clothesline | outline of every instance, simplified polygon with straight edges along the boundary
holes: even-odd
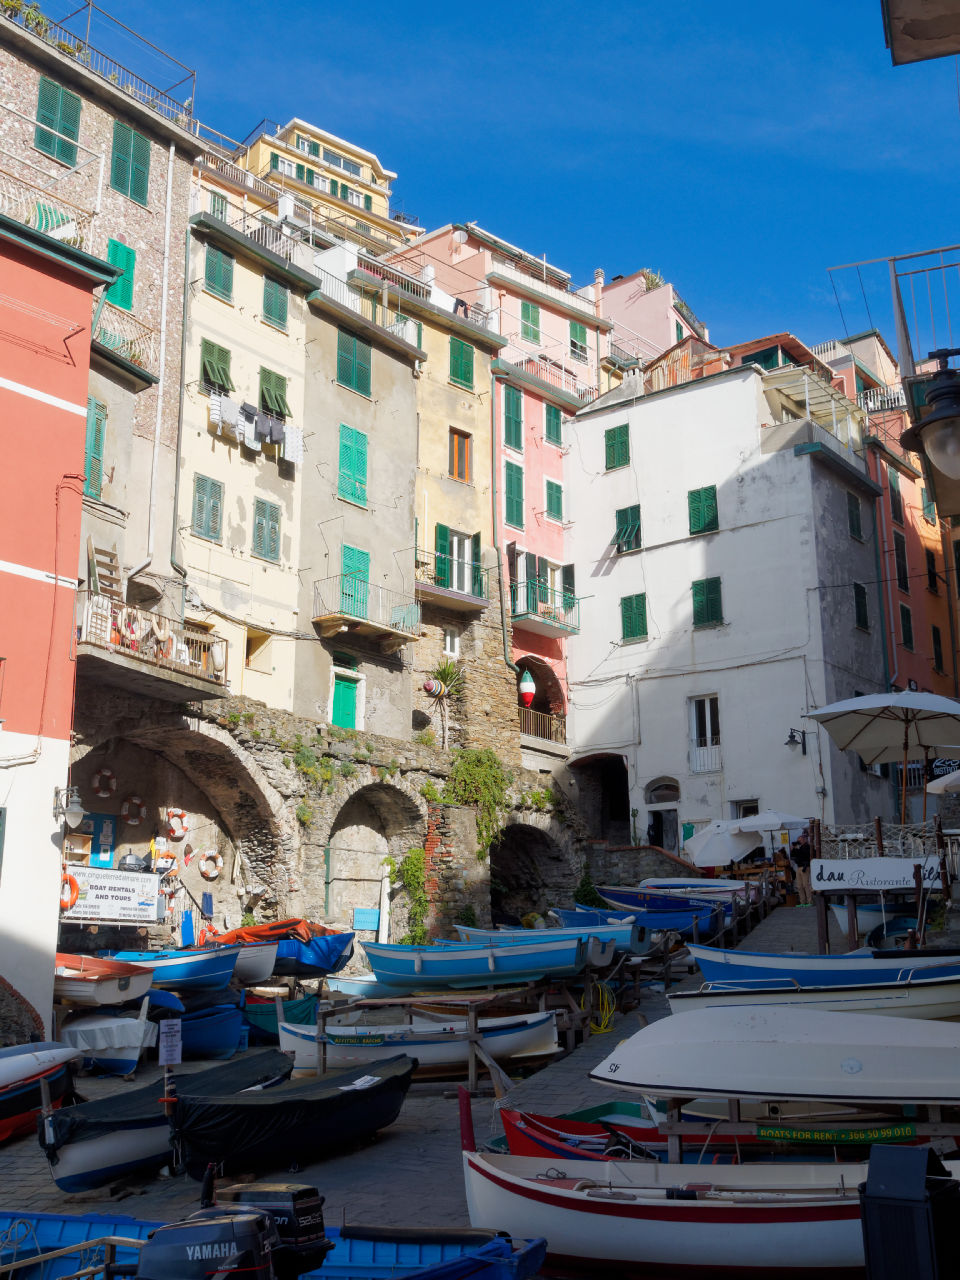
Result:
[[[287,423],[282,419],[247,402],[238,402],[225,395],[212,393],[209,398],[209,414],[211,423],[215,424],[221,437],[243,445],[252,451],[260,452],[263,444],[278,445],[282,459],[296,465],[302,465],[304,458],[304,439],[302,429]]]

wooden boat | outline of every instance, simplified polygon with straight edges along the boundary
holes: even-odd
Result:
[[[354,934],[338,930],[300,918],[292,918],[267,924],[239,928],[220,935],[217,940],[219,945],[278,943],[272,972],[279,975],[308,976],[321,976],[336,972],[346,964],[352,955]]]
[[[674,878],[647,878],[639,882],[639,888],[655,892],[705,898],[717,898],[728,900],[736,896],[742,897],[746,891],[751,897],[755,895],[756,886],[742,880],[722,878],[712,879],[696,877]]]
[[[81,1056],[75,1048],[60,1042],[37,1042],[0,1049],[0,1143],[35,1129],[37,1118],[43,1105],[43,1083],[49,1089],[52,1105],[57,1109],[72,1090],[72,1077],[69,1064]]]
[[[377,998],[396,994],[396,989],[379,981],[374,973],[365,971],[350,975],[340,974],[327,976],[325,983],[328,991],[361,998]]]
[[[605,924],[634,922],[654,936],[670,932],[679,933],[682,938],[692,937],[694,920],[696,920],[698,936],[708,940],[723,921],[724,912],[714,904],[705,904],[696,907],[671,909],[635,908],[631,911],[614,909],[598,910],[577,905],[575,910],[552,908],[550,914],[556,917],[563,927],[586,927]]]
[[[912,978],[899,982],[861,983],[845,986],[800,986],[794,979],[764,979],[705,983],[698,991],[667,993],[672,1013],[709,1008],[751,1008],[762,1009],[785,1006],[892,1016],[905,1018],[960,1019],[960,974],[953,977],[924,977],[922,968]]]
[[[244,1010],[232,1004],[218,1004],[185,1012],[181,1016],[181,1031],[182,1053],[184,1058],[217,1059],[228,1059],[236,1052],[241,1038],[244,1020]]]
[[[66,1021],[60,1030],[64,1041],[82,1052],[85,1062],[108,1074],[127,1077],[134,1073],[144,1049],[157,1044],[158,1028],[156,1023],[147,1020],[148,1001],[143,998],[139,1014],[127,1016],[114,1012],[89,1013]]]
[[[274,972],[277,958],[278,942],[263,942],[261,943],[243,943],[237,958],[233,976],[244,986],[267,981]]]
[[[153,973],[152,985],[163,989],[184,990],[193,988],[218,989],[226,987],[233,976],[241,944],[211,948],[151,951],[120,951],[113,953],[112,958],[151,969]]]
[[[414,992],[426,988],[491,986],[501,984],[521,983],[547,977],[575,976],[587,965],[587,950],[580,938],[549,942],[536,942],[514,946],[476,946],[469,944],[449,944],[445,946],[413,946],[367,942],[361,943],[377,979],[388,986]]]
[[[278,1043],[278,1023],[276,999],[252,997],[248,994],[243,1010],[243,1016],[250,1029],[250,1043]],[[281,1021],[297,1025],[316,1024],[318,1000],[316,995],[281,1001],[282,1012]]]
[[[49,1161],[53,1180],[63,1192],[78,1192],[101,1186],[119,1176],[152,1171],[171,1161],[170,1125],[161,1102],[162,1084],[159,1080],[147,1086],[77,1105],[65,1107],[44,1118],[40,1131],[40,1144]],[[177,1072],[173,1079],[178,1090],[189,1082],[191,1087],[227,1095],[286,1079],[293,1068],[289,1058],[275,1050],[269,1050],[198,1073]]]
[[[487,930],[455,924],[455,929],[461,942],[488,945],[527,943],[531,941],[531,934],[537,939],[583,938],[586,942],[593,937],[603,942],[613,941],[615,951],[639,955],[648,953],[652,945],[646,929],[635,922],[620,921],[586,926],[585,922],[569,927],[565,926],[532,930],[526,929],[513,930],[501,928],[497,930]]]
[[[856,925],[858,934],[868,934],[886,921],[891,921],[899,914],[903,914],[905,906],[888,903],[856,903]],[[845,903],[829,903],[830,910],[842,932],[846,935],[848,923],[847,907]]]
[[[669,911],[689,911],[700,908],[715,910],[720,909],[728,921],[732,914],[732,906],[729,900],[699,895],[695,896],[649,889],[620,886],[601,886],[596,890],[609,906],[618,910],[637,912],[644,910]]]
[[[701,1009],[661,1019],[627,1039],[589,1072],[592,1080],[640,1091],[654,1097],[685,1098],[718,1097],[768,1100],[801,1099],[857,1104],[960,1105],[960,1027],[949,1023],[790,1007]]]
[[[54,996],[56,1000],[87,1006],[111,1005],[137,999],[147,991],[153,980],[153,971],[145,967],[116,960],[93,956],[57,952],[55,961]]]
[[[375,1064],[400,1052],[416,1058],[421,1071],[455,1070],[466,1068],[469,1058],[468,1023],[461,1019],[447,1019],[441,1022],[429,1017],[413,1014],[409,1023],[393,1024],[363,1024],[355,1021],[356,1015],[337,1015],[327,1020],[324,1038],[327,1068]],[[478,1019],[478,1030],[484,1050],[497,1060],[554,1055],[558,1050],[555,1013],[551,1012]],[[317,1065],[316,1026],[280,1023],[280,1049],[286,1053],[294,1053],[294,1069],[315,1069]]]
[[[398,1116],[417,1061],[401,1054],[378,1062],[373,1075],[364,1067],[328,1072],[319,1077],[290,1081],[259,1091],[246,1091],[230,1095],[208,1094],[189,1080],[180,1081],[171,1124],[174,1139],[183,1152],[188,1173],[199,1178],[210,1162],[231,1170],[248,1170],[254,1168],[287,1168],[298,1160],[315,1160],[319,1152],[340,1150],[392,1123]]]
[[[947,977],[960,975],[960,951],[925,949],[911,951],[861,950],[839,955],[808,955],[798,952],[782,953],[757,953],[739,950],[728,950],[690,943],[688,948],[708,982],[769,979],[792,980],[801,986],[848,986],[856,983],[901,982],[916,976],[926,976],[921,971],[936,967],[938,976]]]

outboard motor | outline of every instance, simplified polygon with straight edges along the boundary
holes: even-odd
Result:
[[[280,1238],[270,1214],[253,1210],[242,1212],[212,1208],[198,1211],[185,1220],[157,1228],[142,1246],[135,1280],[207,1280],[214,1275],[220,1280],[235,1275],[246,1280],[275,1280],[274,1252],[280,1248]]]
[[[326,1237],[323,1210],[324,1199],[313,1186],[290,1182],[265,1182],[232,1185],[216,1189],[220,1210],[231,1210],[241,1213],[255,1210],[269,1212],[279,1235],[279,1247],[274,1254],[274,1268],[277,1280],[292,1280],[303,1273],[319,1268],[334,1244]]]

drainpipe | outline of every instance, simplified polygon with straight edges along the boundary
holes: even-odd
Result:
[[[502,637],[504,661],[510,670],[519,675],[520,668],[511,659],[508,646],[507,613],[503,568],[498,531],[498,515],[497,486],[498,466],[496,448],[497,422],[496,405],[497,375],[491,371],[491,482],[493,533],[493,543],[497,557]]]
[[[883,574],[879,547],[878,530],[878,508],[882,501],[882,495],[874,497],[874,533],[873,537],[877,578],[877,585],[880,608],[879,607],[884,673],[885,691],[889,690],[891,679],[889,671],[883,590]]]
[[[603,269],[597,268],[594,273],[595,309],[598,319],[602,318],[603,311],[602,302],[602,296],[605,277]],[[598,396],[603,393],[601,377],[601,355],[600,348],[601,344],[600,329],[598,325],[596,329],[597,375],[596,387]]]
[[[187,569],[178,558],[178,518],[180,475],[180,465],[184,409],[185,383],[183,375],[186,362],[189,262],[191,243],[191,233],[188,227],[185,239],[184,259],[181,356],[181,381],[178,409],[177,436],[171,538],[170,562],[173,569],[181,578],[181,598],[180,621],[184,622],[185,616],[187,581]]]
[[[960,682],[958,682],[956,625],[954,616],[953,581],[953,575],[955,571],[955,560],[953,554],[953,544],[949,534],[946,529],[941,529],[941,551],[944,562],[944,580],[946,588],[948,617],[951,647],[953,684],[954,698],[960,696]],[[948,556],[947,547],[951,550]]]
[[[875,498],[875,526],[878,518],[876,514],[879,510],[879,522],[883,543],[883,569],[878,565],[878,588],[881,594],[881,620],[883,616],[883,602],[882,595],[884,574],[888,564],[889,550],[887,538],[886,519],[883,504],[884,495],[882,493]],[[892,587],[889,577],[886,584],[890,616],[890,648],[893,659],[893,668],[888,677],[887,688],[897,679],[898,671],[896,636],[896,623]],[[878,460],[877,467],[878,478],[882,475]],[[879,547],[876,554],[879,556]]]
[[[157,401],[151,471],[146,558],[132,569],[128,576],[128,581],[135,578],[152,564],[155,532],[157,500],[157,481],[164,396],[164,374],[166,343],[167,293],[169,274],[169,247],[172,212],[172,193],[175,147],[171,142],[168,153],[167,184],[164,229],[159,355],[159,379],[156,389]]]

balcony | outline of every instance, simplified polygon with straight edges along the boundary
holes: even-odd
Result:
[[[547,636],[575,634],[579,633],[579,599],[565,592],[552,589],[537,581],[530,581],[523,583],[511,583],[511,610],[514,621],[528,631]]]
[[[90,591],[78,594],[77,655],[79,677],[92,676],[104,683],[165,700],[182,702],[224,697],[227,692],[227,646],[221,636]]]
[[[378,290],[385,284],[394,286],[397,290],[422,300],[429,300],[430,288],[426,283],[406,273],[364,255],[359,255],[357,268],[349,272],[348,280],[351,284],[355,282],[360,286],[373,287]]]
[[[492,258],[493,266],[487,276],[488,282],[498,279],[517,286],[521,292],[541,295],[546,302],[553,301],[570,310],[579,313],[584,317],[596,322],[597,312],[593,297],[593,286],[587,286],[590,296],[562,289],[528,272],[519,270],[514,264],[507,259],[494,254]]]
[[[455,559],[451,556],[416,550],[416,592],[419,599],[443,604],[447,608],[458,611],[472,611],[485,609],[489,599],[489,571],[480,565]]]
[[[333,301],[351,310],[413,346],[417,346],[417,326],[415,322],[394,312],[394,319],[390,319],[391,313],[382,306],[376,297],[369,297],[350,288],[347,283],[321,270],[320,275],[320,292]]]
[[[566,745],[566,718],[564,714],[555,714],[537,711],[530,708],[518,707],[520,733],[547,742],[562,745]]]
[[[4,170],[0,170],[0,213],[9,217],[60,242],[92,253],[94,211],[74,204],[60,195]]]
[[[722,768],[721,751],[719,737],[709,739],[696,739],[690,743],[690,749],[689,760],[691,773],[702,773],[719,772]]]
[[[336,575],[314,583],[313,621],[323,638],[331,638],[342,632],[375,637],[384,653],[396,652],[404,645],[420,638],[421,606],[411,597],[351,575]]]
[[[596,385],[584,382],[557,360],[541,353],[533,352],[509,342],[498,354],[498,359],[511,364],[522,373],[534,377],[576,399],[582,401],[592,400],[597,394]]]
[[[158,373],[157,336],[155,331],[135,318],[131,313],[106,302],[102,309],[93,336],[94,340],[129,362],[153,374]]]
[[[898,385],[893,387],[885,386],[870,388],[857,394],[857,405],[869,413],[875,413],[890,411],[906,410],[907,406],[906,396],[903,387]]]
[[[255,193],[272,202],[276,199],[276,189],[253,173],[241,167],[226,157],[212,151],[205,151],[200,158],[200,163],[203,167],[235,185]]]

